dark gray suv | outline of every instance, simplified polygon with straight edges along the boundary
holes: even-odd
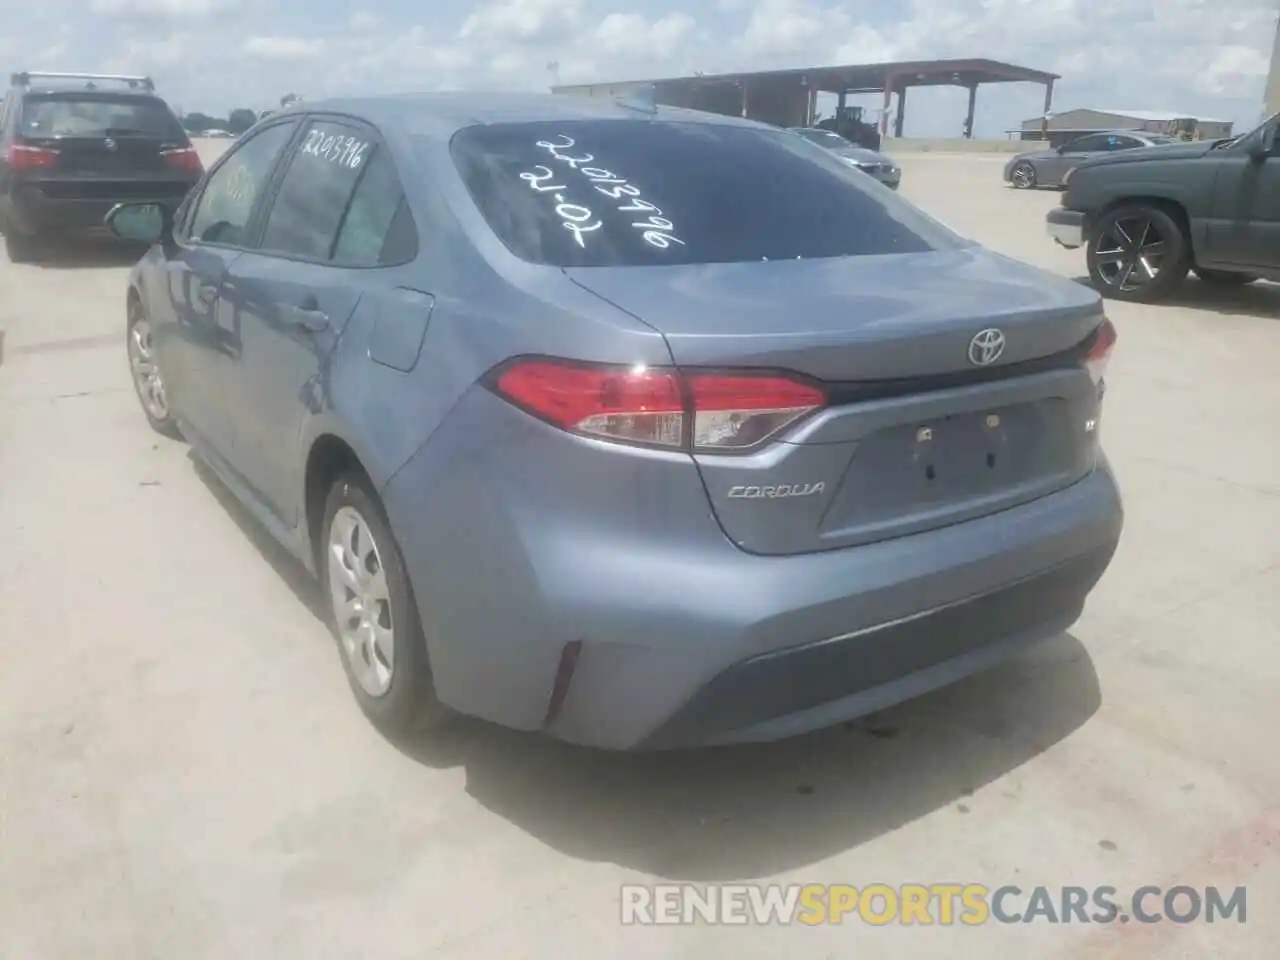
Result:
[[[1069,248],[1086,246],[1089,277],[1105,296],[1122,300],[1151,302],[1165,297],[1193,270],[1203,282],[1238,286],[1261,278],[1280,279],[1280,146],[1277,142],[1278,113],[1244,136],[1224,140],[1177,144],[1119,153],[1083,163],[1069,177],[1061,206],[1048,212],[1047,229],[1057,242]]]

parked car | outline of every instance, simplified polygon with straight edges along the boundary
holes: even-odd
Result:
[[[255,126],[220,159],[174,217],[158,204],[122,204],[108,218],[120,237],[155,242],[128,278],[126,331],[135,386],[152,428],[187,440],[244,504],[322,583],[354,698],[375,723],[393,734],[456,712],[581,743],[618,750],[771,739],[834,723],[946,684],[1070,626],[1110,560],[1122,528],[1122,502],[1098,441],[1104,371],[1116,337],[1096,292],[979,247],[785,130],[720,115],[553,95],[438,94],[300,104]]]
[[[790,129],[811,142],[832,152],[849,165],[869,175],[892,189],[898,189],[901,179],[901,170],[897,163],[885,154],[855,144],[834,132],[819,128],[796,127]]]
[[[1105,296],[1122,300],[1154,302],[1170,294],[1192,269],[1203,282],[1224,285],[1243,285],[1262,277],[1280,279],[1280,148],[1277,144],[1278,113],[1244,136],[1212,142],[1191,142],[1110,156],[1081,165],[1070,177],[1061,205],[1047,214],[1048,233],[1060,244],[1074,249],[1085,245],[1090,279]]]
[[[1084,135],[1055,147],[1017,154],[1007,162],[1003,171],[1003,180],[1016,188],[1025,189],[1036,187],[1061,187],[1072,170],[1084,161],[1097,157],[1154,146],[1177,143],[1174,138],[1137,131],[1114,131]]]
[[[157,94],[150,78],[111,75],[24,72],[14,74],[0,109],[0,224],[10,261],[23,262],[38,255],[43,242],[73,233],[102,229],[104,215],[117,203],[128,200],[146,200],[176,206],[204,172],[202,164],[177,116]]]

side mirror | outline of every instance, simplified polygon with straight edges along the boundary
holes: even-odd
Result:
[[[1277,131],[1277,126],[1273,123],[1249,143],[1249,156],[1256,161],[1262,161],[1275,154]]]
[[[122,203],[114,206],[107,214],[104,221],[106,227],[117,238],[127,242],[144,243],[150,245],[164,241],[170,235],[172,228],[172,213],[166,206],[156,203]]]

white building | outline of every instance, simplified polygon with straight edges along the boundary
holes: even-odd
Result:
[[[1189,113],[1119,109],[1102,109],[1080,108],[1051,115],[1047,125],[1050,141],[1055,143],[1087,134],[1115,130],[1132,130],[1164,135],[1179,136],[1189,129],[1197,139],[1215,139],[1232,136],[1233,121],[1199,116]],[[1020,133],[1023,140],[1040,140],[1043,118],[1036,117],[1022,121]]]

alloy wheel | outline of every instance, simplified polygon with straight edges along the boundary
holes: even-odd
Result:
[[[390,689],[394,668],[394,631],[388,582],[379,547],[365,518],[351,505],[343,505],[333,516],[328,539],[328,578],[332,608],[344,655],[358,684],[371,697],[382,697]]]
[[[1024,189],[1028,188],[1034,185],[1035,179],[1035,174],[1033,169],[1028,163],[1020,163],[1013,168],[1011,175],[1013,184],[1017,187]]]
[[[130,327],[128,341],[128,351],[132,375],[138,395],[144,407],[154,421],[166,421],[169,416],[169,408],[163,380],[154,355],[151,326],[145,318],[136,317]]]
[[[1149,284],[1158,278],[1165,262],[1167,242],[1159,227],[1147,216],[1136,214],[1131,216],[1109,220],[1100,229],[1095,256],[1097,274],[1106,285],[1120,292],[1133,292]]]

